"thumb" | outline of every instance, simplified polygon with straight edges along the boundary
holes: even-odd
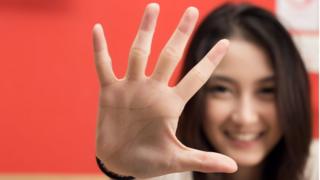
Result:
[[[187,147],[186,149],[182,150],[182,151],[178,156],[177,162],[179,165],[179,171],[197,171],[205,173],[218,173],[216,172],[231,173],[237,171],[237,165],[235,161],[227,156],[224,155],[219,153],[211,152],[207,152],[189,148]]]

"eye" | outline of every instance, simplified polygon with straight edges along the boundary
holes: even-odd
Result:
[[[259,93],[264,94],[274,94],[275,92],[275,88],[273,87],[263,87],[265,88],[261,88],[259,91]]]
[[[258,96],[259,96],[263,99],[270,100],[275,98],[275,88],[273,87],[264,87],[258,90]]]

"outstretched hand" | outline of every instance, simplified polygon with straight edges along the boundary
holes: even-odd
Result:
[[[97,129],[96,150],[97,156],[109,170],[118,174],[144,178],[158,176],[170,173],[186,171],[215,172],[226,172],[230,173],[236,171],[237,165],[232,159],[224,155],[213,152],[205,152],[187,147],[178,140],[175,135],[179,118],[186,103],[206,82],[227,51],[228,45],[228,40],[222,40],[218,42],[196,66],[174,87],[168,87],[168,81],[183,53],[185,47],[198,19],[198,10],[190,6],[184,13],[175,31],[161,52],[155,69],[151,76],[147,78],[144,73],[150,51],[153,36],[159,11],[159,4],[151,3],[146,8],[137,34],[129,54],[129,66],[124,78],[118,79],[114,74],[102,27],[99,23],[94,26],[93,33],[95,61],[101,89],[99,100],[99,107]]]

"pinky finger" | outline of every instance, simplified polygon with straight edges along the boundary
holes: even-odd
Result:
[[[96,24],[93,29],[93,44],[95,61],[96,69],[100,83],[101,87],[105,86],[112,83],[117,79],[112,69],[111,60],[107,47],[107,43],[106,43],[104,34],[102,26],[100,24]]]

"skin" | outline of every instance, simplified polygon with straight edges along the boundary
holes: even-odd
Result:
[[[129,175],[140,178],[147,178],[176,172],[189,171],[214,172],[222,172],[231,173],[237,171],[237,166],[234,160],[224,155],[213,152],[204,152],[184,146],[175,136],[179,117],[186,103],[206,82],[225,54],[229,44],[228,40],[220,40],[197,65],[174,87],[168,87],[168,81],[181,57],[184,49],[197,21],[199,11],[193,7],[186,9],[176,29],[160,54],[154,71],[149,78],[144,73],[150,51],[152,39],[159,11],[159,4],[151,3],[146,8],[136,37],[132,45],[129,55],[129,64],[126,76],[119,80],[114,74],[102,27],[99,23],[93,27],[93,39],[96,68],[100,84],[100,90],[99,105],[96,134],[96,154],[110,171],[123,175]]]
[[[207,109],[207,116],[204,128],[209,140],[218,151],[232,158],[237,162],[239,169],[237,172],[229,176],[225,179],[259,179],[261,167],[265,158],[280,140],[282,133],[277,116],[274,87],[275,85],[274,78],[274,73],[269,63],[270,61],[263,49],[239,37],[232,37],[229,49],[220,65],[215,70],[212,77],[208,82]],[[239,135],[239,133],[246,134],[260,134],[262,135],[254,140],[247,140],[231,137],[227,134]]]

